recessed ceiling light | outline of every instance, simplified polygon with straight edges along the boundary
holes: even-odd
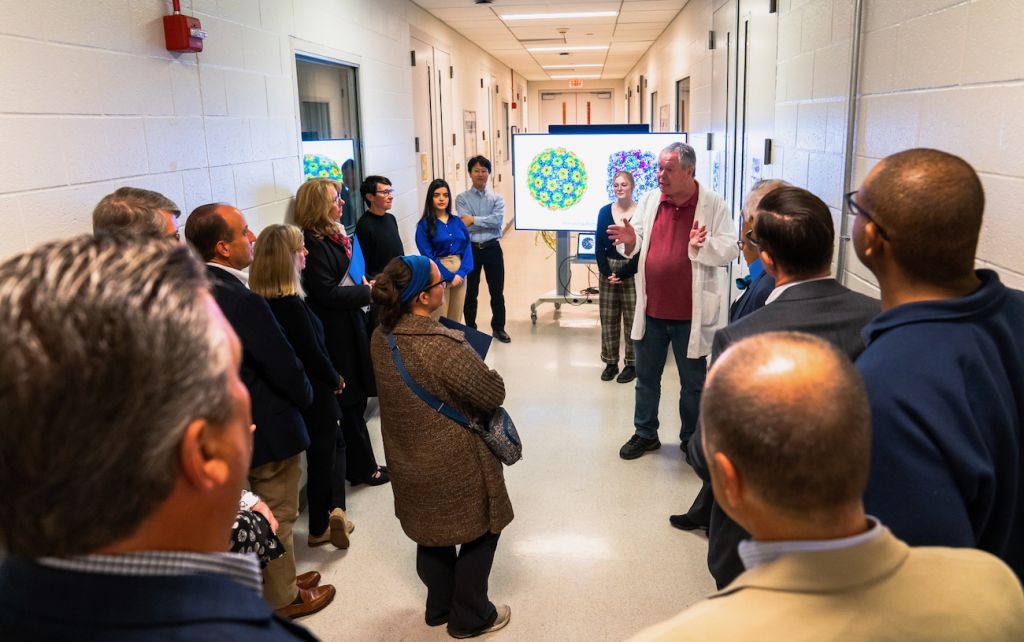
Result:
[[[598,68],[603,67],[603,64],[564,64],[562,65],[547,65],[541,66],[545,69],[560,69],[583,68]]]
[[[614,17],[618,15],[618,11],[581,11],[579,12],[532,13],[514,14],[500,14],[499,17],[504,20],[533,20],[556,19],[586,18],[609,17]]]
[[[545,47],[527,47],[527,50],[533,52],[552,52],[575,51],[599,51],[608,49],[608,45],[563,45],[565,46]]]
[[[600,78],[600,74],[593,74],[591,75],[554,75],[548,76],[552,79],[596,79]]]

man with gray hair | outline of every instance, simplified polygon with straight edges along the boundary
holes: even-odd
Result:
[[[651,191],[642,198],[631,222],[609,226],[608,235],[613,242],[622,243],[627,257],[641,254],[636,282],[637,300],[631,337],[635,342],[637,378],[634,421],[635,433],[619,451],[622,459],[636,459],[646,452],[660,448],[658,411],[661,393],[661,380],[670,344],[673,350],[681,385],[679,405],[680,421],[680,447],[684,451],[697,426],[699,404],[714,332],[725,324],[724,304],[728,294],[726,266],[738,256],[735,226],[724,200],[694,180],[696,156],[692,147],[683,143],[673,143],[660,152],[658,163],[659,191]]]
[[[180,210],[174,202],[158,192],[134,187],[121,187],[101,200],[93,210],[93,234],[112,233],[124,233],[179,238],[177,220],[180,215]]]
[[[0,417],[0,547],[7,555],[0,568],[0,630],[8,639],[314,639],[305,630],[277,617],[260,596],[260,570],[255,556],[226,553],[253,444],[248,391],[238,375],[242,348],[209,292],[205,270],[185,246],[161,239],[101,234],[48,243],[0,264]]]

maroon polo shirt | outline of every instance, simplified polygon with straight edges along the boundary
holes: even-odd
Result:
[[[692,280],[692,263],[688,256],[689,234],[693,225],[699,193],[699,185],[687,202],[677,205],[670,202],[663,193],[653,226],[645,265],[646,303],[646,314],[652,317],[665,320],[692,320],[693,301]]]

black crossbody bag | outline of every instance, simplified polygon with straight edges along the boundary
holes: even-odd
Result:
[[[413,379],[405,366],[392,333],[386,335],[394,363],[403,379],[412,391],[434,410],[479,435],[495,456],[505,465],[511,465],[522,458],[522,448],[520,438],[512,420],[505,409],[501,407],[496,409],[486,426],[471,421],[457,411],[435,397],[418,385]]]

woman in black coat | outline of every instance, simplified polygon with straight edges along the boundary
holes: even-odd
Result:
[[[296,222],[302,227],[305,246],[308,254],[301,278],[309,306],[323,323],[327,350],[334,366],[345,377],[346,387],[337,400],[342,410],[341,428],[347,447],[347,480],[354,485],[363,484],[378,485],[389,482],[386,467],[377,466],[364,417],[368,398],[377,394],[370,358],[367,311],[370,301],[370,286],[362,274],[350,274],[350,268],[359,268],[360,260],[352,261],[353,243],[339,223],[343,202],[340,197],[337,183],[328,179],[317,178],[304,183],[296,193],[295,214]],[[343,483],[336,474],[336,483]]]
[[[345,490],[343,482],[337,492],[333,487],[334,474],[344,479],[346,462],[343,456],[336,465],[336,451],[344,452],[346,448],[343,438],[337,443],[341,413],[336,397],[342,393],[346,382],[332,365],[327,351],[322,323],[306,304],[300,282],[300,273],[305,264],[306,251],[301,230],[292,225],[269,225],[260,235],[256,243],[254,259],[250,269],[249,289],[267,299],[270,308],[303,365],[313,389],[313,404],[302,414],[310,436],[310,445],[307,450],[309,525],[308,545],[317,546],[331,542],[338,548],[346,549],[349,545],[349,535],[354,527],[345,514]]]

